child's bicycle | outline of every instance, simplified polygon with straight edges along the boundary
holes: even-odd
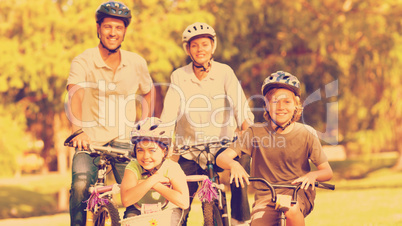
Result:
[[[219,149],[227,146],[231,142],[233,142],[236,138],[233,141],[226,139],[219,141],[193,145],[186,145],[178,147],[174,150],[173,155],[183,155],[192,152],[198,152],[198,158],[203,154],[206,158],[207,162],[206,164],[207,168],[205,172],[208,177],[210,185],[214,188],[210,192],[206,191],[208,186],[203,185],[198,192],[200,198],[202,202],[203,215],[204,219],[204,225],[211,226],[229,226],[228,212],[226,199],[226,195],[224,191],[224,185],[220,183],[219,176],[214,166],[215,156],[211,152],[211,148],[215,148]]]
[[[250,182],[262,182],[266,188],[260,188],[259,186],[258,190],[267,191],[269,190],[271,193],[271,201],[276,204],[275,205],[275,209],[276,209],[281,212],[280,213],[279,224],[277,225],[284,226],[286,225],[286,219],[285,212],[290,208],[292,204],[296,204],[297,200],[297,193],[300,189],[301,183],[296,185],[285,185],[273,184],[262,178],[250,177],[248,178]],[[335,185],[319,182],[315,182],[315,187],[333,190],[335,189]],[[293,189],[293,191],[292,195],[285,195],[277,194],[275,189],[277,188],[284,188]]]
[[[108,166],[111,166],[111,160],[114,159],[115,161],[122,162],[130,161],[131,159],[130,151],[106,146],[89,145],[89,149],[81,152],[86,153],[93,157],[100,157],[98,165],[97,163],[98,171],[98,177],[96,183],[89,187],[90,197],[87,201],[86,225],[89,226],[120,225],[120,216],[115,203],[113,200],[113,194],[117,194],[120,193],[120,185],[116,183],[112,185],[106,185],[106,178]],[[72,147],[71,140],[79,134],[73,134],[65,140],[64,145]]]
[[[170,225],[172,214],[172,209],[168,209],[162,210],[162,206],[158,204],[158,207],[149,213],[143,213],[144,208],[143,207],[145,206],[142,206],[141,211],[142,214],[137,216],[126,218],[122,220],[121,221],[121,225],[126,226],[143,226],[166,225]],[[210,185],[209,178],[205,175],[189,175],[191,176],[186,176],[187,183],[188,182],[198,182],[209,183]],[[167,181],[162,183],[168,186],[170,186],[170,184],[167,179]],[[203,185],[206,186],[208,185]],[[167,204],[166,202],[165,205]]]

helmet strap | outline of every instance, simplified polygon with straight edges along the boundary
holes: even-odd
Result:
[[[100,38],[99,33],[97,33],[98,38],[100,41],[100,43],[104,49],[108,50],[109,53],[107,54],[110,55],[117,52],[121,47],[121,46],[120,44],[117,48],[113,49],[110,49],[104,45]]]
[[[120,44],[117,48],[113,49],[110,49],[105,46],[102,42],[101,40],[100,43],[102,46],[104,48],[109,51],[108,55],[110,55],[114,53],[115,53],[120,49],[121,45]]]
[[[294,113],[291,119],[286,123],[282,125],[278,124],[271,116],[268,110],[267,113],[270,119],[276,126],[276,128],[274,128],[275,132],[277,132],[280,128],[283,131],[292,123],[295,117],[296,113],[296,110]]]
[[[211,65],[211,61],[213,60],[212,56],[208,62],[207,61],[208,66],[206,68],[204,65],[200,64],[194,60],[194,59],[191,54],[189,54],[191,59],[192,59],[193,63],[193,66],[198,69],[202,68],[201,69],[201,71],[204,72],[209,72]]]

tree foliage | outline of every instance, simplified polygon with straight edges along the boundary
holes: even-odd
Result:
[[[146,59],[154,82],[169,82],[170,72],[188,62],[181,43],[181,34],[186,26],[196,21],[208,22],[217,30],[218,42],[215,60],[229,64],[234,69],[248,96],[259,94],[262,81],[267,75],[278,70],[288,71],[300,77],[305,100],[309,100],[314,93],[322,98],[305,106],[304,121],[324,133],[336,112],[337,127],[330,135],[343,144],[354,143],[357,148],[348,150],[358,154],[397,149],[402,150],[398,137],[402,135],[401,79],[399,67],[402,62],[401,41],[402,5],[400,0],[375,1],[371,0],[344,1],[298,0],[287,1],[273,0],[133,0],[124,2],[132,9],[133,18],[126,35],[123,48],[140,54]],[[55,131],[53,118],[60,114],[64,114],[65,86],[71,60],[83,51],[98,44],[94,14],[100,2],[87,0],[40,0],[34,1],[22,0],[0,1],[0,54],[0,91],[2,108],[14,105],[20,107],[26,118],[26,125],[18,124],[20,130],[25,129],[45,142],[42,156],[48,161],[55,154],[53,136]],[[337,84],[335,95],[328,95],[328,84]],[[257,99],[250,104],[261,107],[262,102]],[[262,120],[261,112],[256,112],[257,120]],[[338,103],[330,112],[329,107],[331,103]]]

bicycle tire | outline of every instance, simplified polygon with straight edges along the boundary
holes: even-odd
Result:
[[[214,223],[214,212],[213,210],[215,205],[213,200],[212,202],[202,202],[202,206],[204,221],[204,226],[215,226]]]
[[[220,197],[221,199],[222,208],[219,208],[219,201],[217,200],[215,200],[214,211],[214,215],[215,215],[214,219],[219,219],[219,224],[217,224],[215,225],[229,226],[228,210],[226,200],[226,195],[223,190]]]
[[[94,214],[93,218],[94,226],[102,226],[109,225],[116,226],[120,226],[120,216],[118,210],[114,204],[115,203],[110,202],[109,203],[100,207],[96,214]],[[108,221],[111,223],[106,223]]]
[[[227,208],[226,210],[224,205],[224,208],[220,209],[218,205],[218,201],[216,200],[212,202],[203,202],[202,205],[204,220],[204,226],[229,226],[229,222],[227,216]]]

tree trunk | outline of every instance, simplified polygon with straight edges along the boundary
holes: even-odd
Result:
[[[396,122],[395,127],[396,125],[395,132],[395,146],[399,154],[399,156],[396,163],[393,167],[392,169],[398,171],[402,171],[402,133],[402,119],[398,119],[400,120],[396,120]]]
[[[45,103],[43,103],[43,107],[39,117],[38,115],[38,118],[42,121],[43,129],[42,127],[41,137],[42,141],[43,139],[44,146],[41,152],[41,155],[44,160],[44,164],[42,170],[42,174],[46,174],[49,173],[51,167],[50,166],[52,159],[51,150],[54,149],[54,120],[55,114],[53,109]]]

